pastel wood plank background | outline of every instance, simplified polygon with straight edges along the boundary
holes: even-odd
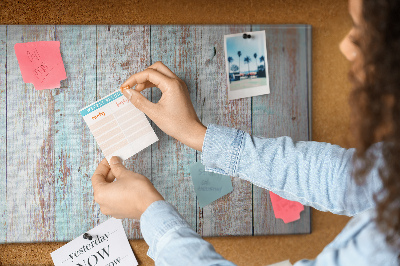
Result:
[[[251,98],[246,98],[230,101],[227,98],[227,88],[225,66],[224,43],[224,35],[250,31],[250,25],[236,25],[234,26],[222,26],[216,27],[210,26],[202,27],[201,43],[203,48],[201,60],[199,61],[198,92],[198,97],[197,104],[201,107],[197,111],[203,124],[207,124],[212,123],[236,128],[251,133]],[[198,208],[198,230],[201,235],[206,236],[231,235],[252,235],[252,186],[249,182],[236,178],[232,178],[233,192],[203,208]]]
[[[311,79],[309,75],[311,71],[311,26],[264,26],[252,25],[252,31],[265,30],[271,93],[266,97],[262,96],[252,97],[252,129],[253,135],[270,137],[289,136],[296,141],[311,139],[311,124],[310,115],[306,115],[311,109],[309,98],[310,94]],[[286,224],[281,220],[269,215],[273,210],[268,191],[253,185],[254,219],[254,235],[279,234],[311,233],[310,220],[306,218],[310,216],[311,207],[305,207],[299,220]]]
[[[7,166],[6,149],[6,133],[7,129],[6,126],[7,114],[6,97],[7,93],[6,88],[6,72],[7,50],[7,37],[6,26],[0,26],[0,126],[0,165],[3,167],[0,167],[0,196],[3,198],[0,201],[0,239],[6,239],[7,225],[4,221],[7,216],[7,202],[4,197],[6,197],[7,179]]]
[[[55,222],[56,239],[62,239],[67,240],[76,237],[76,233],[97,224],[99,215],[99,208],[89,200],[92,196],[92,190],[90,177],[97,164],[96,143],[84,121],[75,112],[96,100],[96,26],[57,26],[55,30],[55,39],[61,42],[61,51],[68,78],[61,82],[61,88],[53,90],[54,104],[54,153],[55,175],[54,179],[55,185],[55,213],[53,218]]]
[[[152,174],[151,179],[154,185],[167,201],[172,203],[193,228],[196,229],[196,197],[193,185],[191,181],[189,169],[190,164],[196,162],[196,151],[186,146],[164,133],[153,123],[152,123],[156,133],[160,140],[152,146]],[[151,26],[151,56],[152,62],[161,61],[165,64],[178,76],[186,82],[192,102],[196,104],[196,89],[197,57],[201,50],[199,43],[198,26],[160,26]],[[161,91],[156,88],[152,88],[152,101],[157,102],[161,97]]]
[[[54,40],[55,26],[7,26],[7,82],[6,86],[7,92],[7,176],[6,197],[3,194],[2,199],[6,198],[7,212],[5,220],[7,227],[6,242],[33,241],[49,241],[56,239],[55,216],[55,190],[54,145],[54,102],[53,91],[49,90],[38,91],[34,90],[33,85],[24,83],[21,76],[18,63],[14,51],[15,43],[45,40]]]
[[[117,89],[131,74],[138,72],[150,65],[150,26],[111,26],[103,25],[97,27],[97,99],[101,99]],[[142,151],[125,161],[125,164],[128,169],[132,169],[150,178],[152,173],[151,166],[152,158],[151,147]],[[141,238],[139,221],[129,219],[125,219],[123,222],[128,238],[133,239]],[[151,100],[151,92],[147,91],[143,93]],[[98,156],[99,160],[103,158],[100,149],[98,149]],[[107,218],[103,215],[99,215],[102,221]]]
[[[281,27],[260,25],[186,26],[47,26],[0,26],[0,84],[0,120],[7,130],[0,129],[0,149],[0,162],[6,162],[6,170],[1,170],[0,190],[2,201],[0,207],[0,242],[26,242],[70,240],[106,219],[93,200],[90,178],[102,155],[78,110],[116,90],[123,81],[131,75],[160,60],[186,82],[193,103],[199,117],[204,124],[213,123],[238,128],[258,136],[271,137],[287,134],[297,140],[308,140],[310,136],[309,92],[310,86],[310,27],[304,26]],[[152,124],[160,141],[125,162],[127,167],[147,176],[166,199],[173,204],[199,234],[205,236],[310,233],[310,211],[307,207],[300,220],[288,225],[275,219],[267,192],[237,178],[232,178],[234,191],[204,208],[198,206],[190,177],[188,165],[200,159],[200,154],[169,137]],[[261,29],[266,31],[271,94],[231,101],[227,97],[223,35]],[[68,78],[62,82],[60,89],[37,91],[31,85],[23,82],[14,50],[14,43],[40,40],[59,40]],[[138,221],[126,220],[123,224],[130,239],[141,238]],[[145,95],[154,102],[162,96],[157,88],[146,90]]]

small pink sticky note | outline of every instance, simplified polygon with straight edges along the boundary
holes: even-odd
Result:
[[[16,56],[18,61],[23,79],[24,83],[33,83],[36,90],[51,89],[60,87],[60,81],[67,78],[63,62],[60,51],[60,41],[40,41],[38,42],[16,43],[14,47]]]
[[[270,196],[274,212],[276,218],[280,218],[281,219],[286,223],[292,222],[300,219],[300,213],[304,210],[304,206],[300,203],[293,201],[287,200],[281,197],[270,191]]]

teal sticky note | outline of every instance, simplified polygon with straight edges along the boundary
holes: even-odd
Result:
[[[199,162],[190,165],[190,171],[194,187],[200,207],[202,208],[223,196],[229,193],[233,190],[231,179],[229,176],[227,176],[205,171],[205,167]]]

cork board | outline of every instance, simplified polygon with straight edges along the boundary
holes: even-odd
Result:
[[[63,5],[57,1],[39,2],[10,1],[1,3],[0,20],[1,24],[172,24],[276,24],[299,23],[310,24],[313,28],[313,140],[329,142],[349,147],[346,137],[348,132],[349,110],[347,102],[350,87],[345,77],[348,69],[348,64],[338,50],[338,45],[341,39],[350,28],[351,22],[347,13],[347,1],[330,2],[332,1],[285,1],[254,1],[242,6],[240,1],[233,1],[229,6],[223,1],[200,2],[188,4],[182,1],[155,2],[151,1],[132,3],[128,1],[110,2],[94,5],[87,1],[71,2]],[[268,237],[239,237],[207,238],[223,256],[240,265],[264,265],[289,258],[293,262],[303,258],[313,258],[338,234],[349,218],[321,212],[313,211],[313,231],[312,235]],[[0,262],[5,265],[16,264],[42,265],[51,263],[50,252],[62,245],[62,243],[42,243],[40,244],[16,244],[0,246]],[[130,241],[134,251],[142,265],[151,265],[151,261],[145,254],[147,247],[143,240]]]

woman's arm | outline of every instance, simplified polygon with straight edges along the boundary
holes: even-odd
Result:
[[[147,69],[131,76],[121,87],[129,87],[123,90],[124,95],[139,109],[145,113],[161,130],[185,144],[204,153],[202,162],[208,169],[216,172],[239,177],[248,180],[256,185],[267,189],[287,199],[297,201],[324,211],[351,216],[374,206],[373,195],[380,187],[380,180],[376,168],[370,175],[364,186],[357,186],[351,176],[351,163],[354,150],[347,150],[331,144],[312,142],[294,142],[290,137],[284,137],[273,139],[257,138],[241,131],[210,125],[207,130],[199,120],[191,103],[186,86],[173,72],[159,61]],[[162,97],[158,103],[151,103],[139,92],[149,87],[158,87],[162,92]]]
[[[219,254],[215,250],[211,244],[201,238],[195,231],[191,229],[189,225],[171,204],[165,201],[157,201],[147,208],[140,219],[141,232],[147,244],[149,245],[148,256],[154,260],[156,265],[234,265],[233,263],[226,260]]]
[[[243,131],[214,125],[208,126],[203,145],[202,163],[206,166],[206,170],[222,174],[239,177],[249,181],[258,186],[271,191],[286,199],[296,201],[323,211],[352,216],[374,206],[373,195],[382,186],[376,168],[371,172],[364,186],[358,186],[351,176],[353,149],[345,149],[333,144],[305,141],[293,141],[290,137],[270,138],[253,137]]]
[[[112,157],[109,165],[105,159],[100,163],[92,177],[92,182],[95,201],[100,205],[100,209],[103,214],[110,215],[116,218],[123,218],[140,219],[141,231],[147,244],[149,245],[148,255],[155,260],[156,265],[235,265],[226,260],[214,250],[213,246],[203,239],[194,231],[190,227],[184,219],[176,210],[173,206],[166,202],[162,196],[145,176],[138,174],[126,169],[118,157]]]

